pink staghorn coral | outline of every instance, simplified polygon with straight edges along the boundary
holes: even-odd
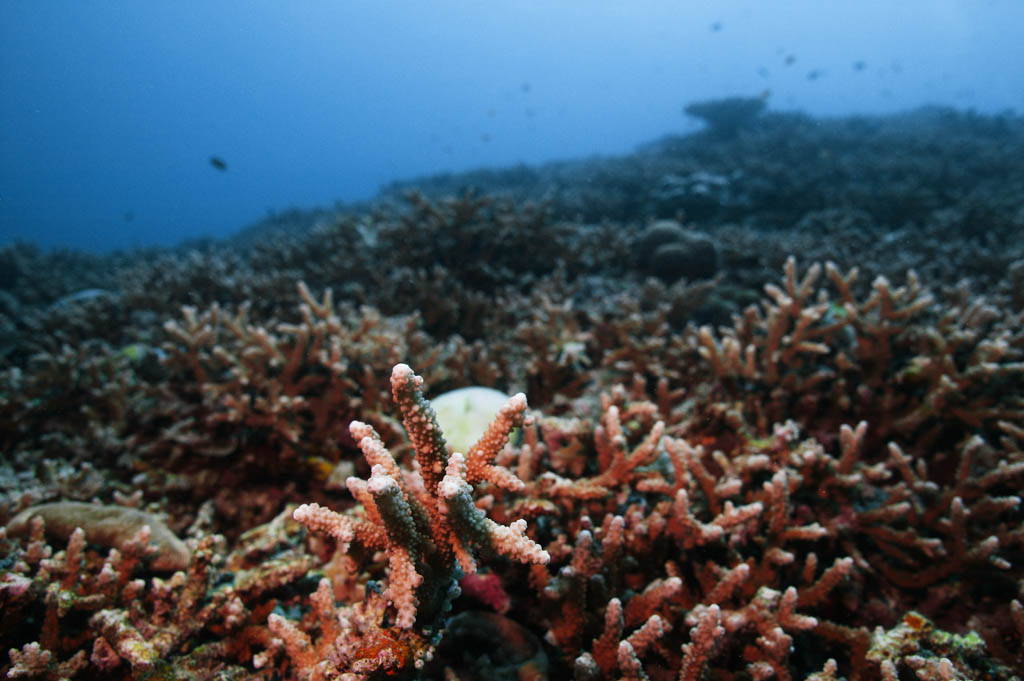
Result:
[[[395,365],[391,378],[393,394],[413,446],[417,464],[416,473],[404,473],[371,426],[356,421],[349,427],[371,467],[370,479],[349,478],[347,486],[366,511],[363,518],[340,514],[316,504],[304,504],[294,511],[293,518],[313,530],[326,532],[340,541],[343,552],[354,542],[386,554],[389,568],[383,600],[394,609],[395,630],[389,634],[396,643],[406,637],[402,630],[414,629],[429,636],[442,622],[441,618],[458,594],[456,561],[464,573],[476,573],[478,555],[499,554],[523,563],[545,564],[550,556],[525,533],[527,521],[520,519],[504,526],[495,522],[473,504],[471,481],[520,490],[524,484],[509,471],[491,463],[507,442],[510,430],[523,424],[526,401],[522,394],[512,397],[470,452],[471,468],[462,453],[449,453],[431,407],[422,394],[422,380],[406,364]],[[293,663],[303,670],[315,666],[305,652],[310,645],[293,626],[272,615],[271,627],[284,641]],[[390,657],[370,659],[366,654],[343,661],[349,671],[401,667],[409,663],[421,666],[430,649],[425,646],[416,659],[402,659],[391,649]],[[321,646],[330,650],[338,637],[323,636]]]

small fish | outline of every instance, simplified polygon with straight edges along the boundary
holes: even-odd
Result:
[[[790,66],[794,64],[796,60],[796,56],[792,54],[785,56],[784,63],[786,66]]]
[[[863,71],[866,67],[866,62],[862,60],[858,60],[854,62],[852,66],[855,71]]]
[[[209,162],[213,167],[222,172],[226,171],[228,167],[226,162],[218,156],[212,156],[209,158]]]
[[[810,81],[814,81],[820,78],[824,75],[823,71],[818,69],[814,69],[807,73],[806,79]]]
[[[710,30],[713,32],[718,32],[722,30],[723,26],[720,21],[714,21],[710,26]]]

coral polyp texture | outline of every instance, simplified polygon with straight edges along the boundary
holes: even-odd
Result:
[[[189,250],[89,258],[13,245],[0,254],[0,675],[14,679],[246,679],[292,681],[377,679],[651,681],[1024,679],[1024,215],[1020,209],[1024,123],[930,109],[891,119],[821,121],[763,111],[759,101],[728,100],[692,108],[710,130],[660,141],[624,158],[424,179],[402,200],[396,183],[364,211],[283,215],[231,242]],[[442,404],[443,431],[429,397]]]

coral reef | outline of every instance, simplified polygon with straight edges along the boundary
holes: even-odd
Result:
[[[0,306],[0,676],[32,679],[446,679],[683,679],[1021,679],[1024,675],[1024,249],[1019,156],[1024,130],[1017,118],[986,119],[945,111],[811,124],[801,117],[755,111],[731,132],[662,140],[625,158],[422,179],[420,194],[396,184],[375,203],[346,213],[282,214],[229,247],[211,242],[176,251],[88,257],[16,246],[3,251]],[[440,427],[430,399],[471,385],[491,390],[466,408],[464,391]]]

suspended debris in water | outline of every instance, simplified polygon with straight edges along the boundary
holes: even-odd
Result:
[[[718,32],[722,30],[723,26],[720,21],[714,21],[710,26],[710,30],[713,32]]]
[[[862,60],[858,60],[853,63],[852,67],[856,71],[861,71],[865,70],[866,66],[866,62]]]
[[[226,162],[218,156],[212,156],[209,158],[209,162],[213,167],[222,172],[226,171],[228,167]]]
[[[810,71],[806,75],[807,80],[812,81],[816,81],[824,75],[824,71],[818,69],[814,69]]]

